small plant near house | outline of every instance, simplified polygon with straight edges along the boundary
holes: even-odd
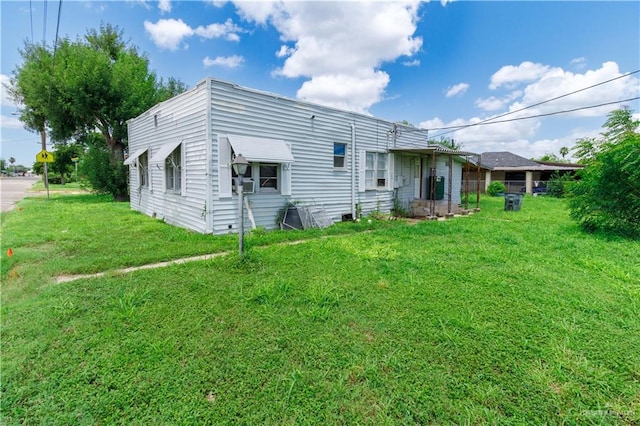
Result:
[[[567,174],[561,175],[556,171],[551,177],[547,184],[547,194],[554,197],[559,198],[563,198],[568,193],[568,189],[571,183],[575,180],[572,176]]]
[[[400,201],[396,195],[393,200],[393,206],[391,210],[391,214],[396,217],[406,217],[410,216],[408,211],[403,205]]]
[[[388,219],[389,215],[380,211],[381,210],[376,209],[369,214],[369,218],[371,219],[380,220],[384,220]]]
[[[506,190],[505,184],[499,181],[494,181],[489,185],[487,189],[487,193],[492,196],[499,196],[500,194],[504,194]]]

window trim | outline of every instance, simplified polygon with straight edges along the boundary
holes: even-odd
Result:
[[[334,170],[339,171],[346,171],[348,167],[347,168],[348,162],[348,144],[340,142],[333,142],[333,166]],[[336,146],[340,146],[344,147],[344,154],[342,155],[336,154]],[[336,159],[341,158],[343,165],[341,166],[336,166]]]
[[[281,186],[282,182],[281,173],[282,163],[255,163],[254,167],[257,171],[256,176],[256,193],[281,193]],[[276,184],[275,188],[270,186],[266,187],[262,187],[262,179],[274,179],[270,176],[262,178],[261,169],[263,166],[270,167],[274,167],[276,174],[275,178]]]
[[[182,144],[178,144],[165,158],[164,161],[163,174],[164,178],[165,192],[177,194],[181,195],[183,192],[183,182],[184,178],[183,173],[184,167],[183,163],[184,161]],[[173,184],[170,188],[169,184],[169,177],[168,175],[170,170],[177,170],[177,174],[175,171],[172,180]],[[175,164],[174,157],[178,157],[179,163]],[[175,187],[176,179],[180,184],[178,188]],[[175,156],[175,154],[179,149],[179,154]]]
[[[283,163],[251,162],[250,161],[248,169],[248,174],[244,176],[245,181],[250,180],[255,182],[255,189],[254,194],[262,193],[263,194],[282,194],[283,175],[282,171]],[[261,186],[262,177],[260,171],[261,166],[273,166],[276,170],[276,188]],[[236,182],[237,176],[232,168],[231,185],[232,193],[237,193]]]
[[[390,159],[388,153],[369,151],[365,151],[364,169],[363,172],[365,175],[364,184],[365,182],[365,190],[385,190],[389,188],[389,165]],[[379,169],[379,157],[384,155],[385,163],[385,169]],[[368,161],[370,154],[373,158],[373,168],[369,167]],[[379,178],[379,172],[384,170],[384,178]],[[384,179],[384,185],[379,184],[380,179]],[[368,172],[372,172],[371,178],[367,177]]]
[[[149,188],[150,184],[150,180],[149,159],[148,151],[145,151],[137,157],[136,162],[137,160],[138,185],[139,188]]]

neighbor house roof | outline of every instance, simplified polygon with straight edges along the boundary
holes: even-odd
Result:
[[[492,170],[509,171],[544,171],[567,170],[578,170],[585,166],[568,163],[534,161],[506,151],[501,152],[485,152],[481,154],[481,162],[483,166]]]
[[[482,164],[492,169],[498,169],[504,167],[535,167],[540,165],[533,161],[507,151],[501,152],[485,152],[481,154]]]

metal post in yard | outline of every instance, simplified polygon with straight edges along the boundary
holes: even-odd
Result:
[[[239,242],[238,246],[239,254],[242,258],[244,250],[244,226],[243,197],[243,180],[249,164],[247,160],[241,154],[237,154],[232,164],[234,170],[238,176],[237,181],[238,203],[239,219]]]

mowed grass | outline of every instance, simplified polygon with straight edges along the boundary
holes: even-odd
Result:
[[[640,420],[640,242],[583,234],[569,219],[563,200],[526,197],[520,212],[503,212],[501,199],[484,198],[481,212],[467,217],[411,225],[396,221],[339,225],[325,231],[257,233],[248,237],[248,254],[242,261],[235,253],[237,236],[203,236],[175,228],[95,196],[65,196],[50,200],[28,199],[2,218],[2,424],[564,424],[637,424]],[[211,260],[55,285],[55,275],[103,270],[224,250],[232,254]],[[300,244],[280,244],[293,239],[306,239]],[[5,256],[9,243],[15,255]],[[46,217],[50,226],[40,226]]]

